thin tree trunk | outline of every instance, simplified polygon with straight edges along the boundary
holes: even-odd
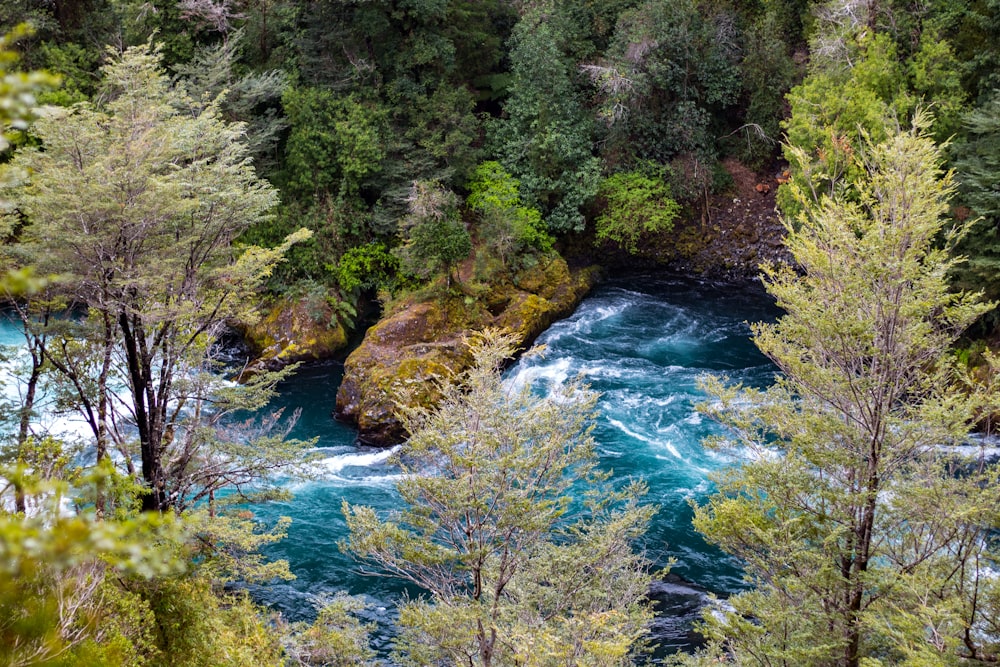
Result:
[[[163,511],[168,506],[164,486],[164,477],[158,444],[150,422],[146,396],[150,381],[148,375],[144,371],[145,365],[140,352],[138,338],[141,333],[133,324],[126,313],[122,312],[119,316],[119,325],[123,335],[127,366],[132,387],[132,396],[137,429],[139,433],[142,476],[148,487],[147,493],[143,496],[142,507],[144,511]]]

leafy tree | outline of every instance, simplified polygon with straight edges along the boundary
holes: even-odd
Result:
[[[814,158],[801,169],[794,168],[798,161],[786,153],[786,158],[793,164],[792,177],[798,187],[831,194],[830,188],[847,183],[863,174],[855,169],[853,154],[863,144],[862,136],[866,134],[876,141],[886,138],[886,127],[907,122],[919,106],[934,109],[936,116],[931,129],[938,140],[946,140],[955,131],[966,97],[956,73],[959,65],[951,45],[931,27],[938,21],[929,21],[926,30],[913,24],[912,32],[894,36],[894,30],[872,30],[895,16],[908,23],[910,9],[889,3],[871,3],[849,0],[819,4],[815,7],[816,25],[810,44],[811,56],[808,74],[803,82],[791,90],[788,97],[792,113],[785,124],[788,145],[803,149]],[[787,214],[795,215],[795,206],[788,188],[779,190],[779,205]]]
[[[740,91],[738,60],[740,36],[732,15],[725,12],[713,13],[692,0],[681,1],[650,0],[619,14],[614,36],[603,61],[588,68],[602,98],[600,112],[609,130],[605,153],[617,169],[628,168],[645,159],[665,163],[683,153],[712,155],[716,146],[710,129],[714,116],[734,103]]]
[[[955,163],[961,188],[961,199],[978,217],[959,249],[970,257],[968,263],[956,267],[956,277],[961,286],[968,289],[983,289],[990,298],[1000,297],[1000,220],[1000,128],[1000,94],[995,94],[985,104],[969,112],[965,117],[967,140],[954,146]]]
[[[800,74],[792,58],[792,49],[801,38],[801,30],[790,30],[788,23],[798,23],[795,3],[787,2],[768,3],[763,14],[752,19],[743,36],[743,48],[740,71],[743,93],[743,100],[736,105],[742,124],[725,138],[723,149],[735,153],[752,166],[762,166],[775,156],[781,134],[781,123],[785,115],[786,95]]]
[[[339,593],[333,597],[321,600],[316,620],[311,625],[302,622],[290,625],[284,644],[286,654],[292,660],[291,665],[298,666],[350,667],[358,665],[370,665],[375,655],[369,646],[368,637],[373,627],[358,620],[356,614],[364,608],[363,602],[358,598]]]
[[[835,196],[834,188],[848,186],[863,175],[854,154],[860,147],[862,133],[867,133],[875,142],[885,139],[888,125],[909,116],[915,100],[907,91],[895,44],[888,35],[863,33],[860,38],[846,37],[837,42],[838,48],[850,52],[839,60],[824,52],[805,80],[788,94],[792,114],[785,123],[787,139],[786,157],[791,165],[796,189],[809,190],[816,201],[822,195]],[[779,194],[779,203],[785,213],[793,217],[796,211],[791,188],[782,188]],[[795,159],[791,152],[799,149],[806,151],[813,159],[806,162]],[[826,50],[839,54],[831,45]],[[857,30],[862,33],[864,28],[858,25]]]
[[[595,221],[597,241],[613,241],[632,254],[638,250],[638,241],[644,233],[668,232],[672,229],[674,221],[680,212],[680,206],[671,196],[670,188],[663,169],[655,170],[652,176],[638,171],[616,174],[606,179],[601,185],[601,194],[605,202],[605,207]]]
[[[94,431],[100,460],[114,441],[131,471],[134,453],[128,428],[136,429],[146,509],[182,508],[189,502],[211,497],[223,484],[251,485],[274,470],[298,461],[301,447],[270,436],[254,437],[252,431],[225,434],[221,428],[224,415],[265,405],[276,377],[259,377],[244,385],[228,386],[218,374],[210,352],[228,317],[250,317],[248,300],[290,244],[306,235],[298,232],[275,249],[247,248],[237,257],[230,245],[233,238],[254,222],[265,219],[276,201],[275,191],[255,175],[241,137],[241,127],[221,121],[215,104],[185,113],[191,102],[168,84],[155,49],[140,46],[115,57],[104,69],[108,100],[99,108],[83,106],[39,120],[34,130],[45,148],[20,151],[12,164],[32,173],[32,181],[10,193],[26,221],[21,247],[41,269],[66,275],[69,297],[90,308],[83,337],[50,347],[48,357],[74,389],[76,402]],[[129,401],[118,403],[112,388],[117,383],[128,387]]]
[[[402,270],[426,280],[439,271],[444,271],[449,286],[453,271],[457,264],[468,257],[472,247],[470,235],[460,217],[457,196],[437,183],[414,181],[409,199],[409,214],[401,223],[405,243],[398,249]]]
[[[348,293],[355,293],[362,289],[391,290],[398,278],[399,264],[398,258],[389,252],[384,244],[372,243],[350,249],[341,256],[333,269],[336,274],[338,285]]]
[[[527,387],[517,390],[504,387],[499,370],[512,352],[512,338],[494,331],[485,333],[469,347],[475,364],[463,377],[444,383],[439,409],[404,408],[402,417],[411,435],[401,461],[405,478],[397,485],[406,508],[384,521],[369,507],[344,505],[350,534],[346,547],[376,572],[401,578],[422,587],[430,596],[402,603],[398,658],[403,664],[540,665],[628,665],[633,648],[644,638],[651,612],[644,598],[649,582],[645,559],[633,552],[631,542],[644,532],[653,508],[636,504],[644,491],[640,483],[615,491],[598,470],[588,424],[597,396],[577,384],[570,384],[548,399],[538,399]]]
[[[290,88],[284,93],[283,102],[291,127],[286,146],[287,183],[292,190],[302,196],[313,196],[324,193],[348,197],[357,195],[365,178],[378,171],[384,155],[384,113],[379,107],[364,103],[353,96],[339,97],[328,90],[316,88]]]
[[[181,84],[195,103],[217,103],[223,118],[228,121],[245,123],[245,140],[258,168],[266,165],[273,167],[277,159],[276,149],[283,132],[288,129],[288,120],[280,113],[282,96],[288,85],[288,74],[278,69],[255,73],[237,75],[238,55],[246,39],[244,30],[237,30],[222,43],[197,50],[190,62],[176,68]]]
[[[582,231],[585,222],[582,209],[596,194],[599,178],[599,162],[592,152],[593,122],[584,109],[574,74],[575,66],[559,48],[564,36],[557,31],[558,23],[552,17],[558,10],[554,4],[545,2],[525,14],[517,24],[511,39],[512,80],[509,97],[504,105],[506,118],[491,125],[491,141],[493,150],[505,168],[520,181],[520,188],[526,203],[541,210],[550,232]]]
[[[514,257],[523,262],[534,252],[546,253],[552,251],[553,239],[545,230],[541,214],[536,208],[525,206],[520,196],[520,183],[496,161],[488,161],[481,164],[474,170],[468,188],[467,206],[481,215],[478,226],[479,238],[498,259],[505,269]]]
[[[753,590],[731,597],[732,611],[705,620],[714,645],[701,662],[728,652],[737,664],[858,665],[978,664],[996,658],[996,581],[988,572],[996,556],[989,532],[998,519],[998,474],[948,448],[964,441],[983,397],[962,389],[948,349],[965,328],[988,307],[974,294],[952,292],[945,277],[956,261],[948,253],[957,236],[944,219],[953,186],[950,175],[941,173],[939,150],[924,133],[926,118],[917,117],[914,130],[892,132],[886,140],[858,147],[856,169],[864,174],[842,195],[814,201],[807,195],[796,225],[789,224],[788,247],[801,270],[771,266],[765,273],[766,287],[786,313],[776,323],[753,326],[755,343],[782,370],[773,387],[761,390],[726,387],[723,379],[708,380],[707,387],[718,402],[707,410],[732,428],[731,435],[715,445],[745,447],[752,455],[746,463],[718,475],[719,491],[696,510],[695,525],[709,539],[743,560]]]
[[[120,577],[149,578],[177,574],[184,565],[160,546],[185,538],[180,524],[172,518],[148,513],[138,517],[111,517],[99,521],[93,512],[67,513],[64,503],[100,480],[105,488],[110,484],[108,467],[101,467],[78,479],[75,489],[58,472],[46,480],[21,468],[0,468],[0,615],[0,663],[7,665],[141,665],[136,649],[148,654],[154,651],[145,613],[135,599],[120,594],[114,583]],[[28,498],[29,514],[11,514],[6,511],[12,486]],[[51,451],[61,449],[59,443],[49,442],[43,445]]]

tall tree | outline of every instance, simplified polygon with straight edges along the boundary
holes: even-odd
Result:
[[[802,196],[802,214],[788,225],[787,245],[801,270],[771,267],[765,273],[766,287],[786,313],[777,323],[754,325],[754,342],[782,370],[774,386],[764,391],[729,387],[717,379],[707,382],[711,394],[721,400],[710,412],[732,428],[731,437],[717,445],[747,447],[753,454],[748,462],[719,475],[719,491],[696,510],[695,525],[707,538],[743,560],[753,590],[732,597],[732,611],[707,621],[716,653],[729,652],[740,665],[787,665],[975,664],[997,660],[996,583],[988,570],[996,555],[988,533],[997,522],[1000,493],[996,474],[948,447],[964,442],[983,397],[961,390],[948,347],[987,306],[977,295],[950,291],[946,276],[956,261],[948,253],[957,236],[944,217],[953,187],[934,142],[918,130],[928,123],[918,116],[915,130],[890,132],[887,140],[858,147],[855,168],[864,175],[837,197]]]
[[[41,119],[34,129],[42,147],[19,152],[12,164],[32,174],[31,182],[10,193],[26,223],[21,247],[43,271],[63,274],[71,297],[89,309],[87,337],[97,353],[82,358],[71,344],[48,356],[72,383],[98,437],[99,457],[106,452],[105,436],[117,434],[118,443],[130,441],[129,426],[137,433],[146,509],[180,508],[228,483],[245,484],[294,459],[298,449],[265,439],[245,447],[220,444],[219,418],[232,410],[263,406],[274,378],[261,378],[239,387],[227,387],[210,360],[213,347],[228,317],[248,316],[248,298],[301,233],[274,249],[247,248],[237,254],[230,242],[249,225],[265,219],[276,201],[275,189],[255,175],[242,138],[242,126],[220,120],[217,104],[195,105],[171,85],[159,66],[159,51],[146,45],[115,55],[104,69],[105,101],[100,107],[82,106]],[[97,378],[80,374],[92,358],[105,359]],[[117,400],[115,384],[128,386],[128,400]],[[124,448],[126,465],[131,465],[133,453]]]
[[[969,112],[965,117],[966,141],[954,145],[955,164],[961,188],[961,199],[978,218],[960,249],[969,256],[969,262],[957,268],[956,277],[961,286],[983,289],[990,298],[1000,298],[1000,198],[1000,94],[995,93],[986,103]]]
[[[489,331],[470,348],[475,364],[464,377],[444,384],[438,410],[405,409],[403,418],[410,435],[403,460],[404,478],[397,487],[407,507],[386,522],[371,507],[345,506],[350,537],[347,547],[378,573],[398,577],[422,587],[431,597],[403,603],[398,657],[406,664],[529,665],[628,665],[635,643],[644,637],[651,612],[645,599],[649,581],[645,560],[633,552],[631,542],[644,531],[653,510],[636,504],[643,490],[635,484],[615,491],[595,468],[594,443],[587,424],[597,396],[574,383],[546,400],[533,396],[527,386],[520,391],[504,387],[499,370],[512,351],[512,338]]]
[[[582,209],[597,193],[599,181],[599,161],[593,154],[594,123],[584,108],[575,72],[576,66],[561,49],[567,38],[555,16],[559,9],[554,3],[544,2],[526,12],[515,28],[511,40],[510,55],[513,75],[509,97],[504,106],[506,117],[491,126],[492,148],[505,168],[518,179],[526,203],[541,210],[550,231],[558,233],[583,230],[585,220]]]
[[[609,128],[606,157],[626,169],[648,159],[665,163],[682,154],[698,155],[705,163],[714,155],[717,129],[710,127],[723,110],[735,102],[740,90],[740,80],[737,65],[741,38],[733,14],[722,11],[713,14],[692,0],[679,1],[650,0],[618,15],[614,37],[602,63],[587,68],[604,98],[601,113]]]

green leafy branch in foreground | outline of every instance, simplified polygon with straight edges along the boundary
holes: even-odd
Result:
[[[451,663],[482,665],[627,665],[644,642],[652,613],[645,598],[650,580],[646,558],[633,552],[632,542],[645,532],[654,508],[639,503],[646,487],[638,482],[614,490],[605,474],[598,472],[590,423],[597,395],[575,382],[542,399],[531,394],[529,387],[511,388],[503,384],[499,370],[513,352],[511,336],[489,330],[469,343],[474,367],[458,380],[441,383],[442,400],[438,409],[402,408],[402,416],[411,435],[401,461],[405,477],[397,486],[406,507],[385,520],[369,507],[344,505],[350,536],[343,546],[377,573],[401,578],[427,590],[428,597],[402,603],[397,659],[408,665]]]

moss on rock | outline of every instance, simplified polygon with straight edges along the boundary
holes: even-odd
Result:
[[[406,437],[396,415],[397,404],[433,406],[439,398],[437,381],[464,371],[471,362],[463,341],[468,334],[489,327],[501,327],[516,332],[521,346],[527,346],[556,319],[570,314],[596,281],[599,272],[594,268],[571,272],[562,258],[552,257],[517,275],[513,282],[490,286],[477,299],[468,293],[452,292],[422,301],[413,295],[394,305],[386,316],[368,331],[362,343],[346,360],[344,377],[337,396],[336,415],[359,426],[359,439],[368,444],[387,446],[400,442]]]
[[[315,299],[297,299],[286,297],[271,303],[261,318],[255,323],[244,327],[244,335],[254,354],[255,360],[253,365],[268,368],[278,368],[295,362],[331,358],[347,347],[347,332],[337,320],[331,308],[323,301],[318,306]]]

